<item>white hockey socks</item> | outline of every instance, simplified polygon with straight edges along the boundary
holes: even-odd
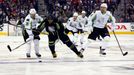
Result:
[[[27,45],[26,49],[28,54],[29,53],[30,55],[31,51],[31,44],[32,40],[28,41],[30,42],[27,42],[26,46]],[[29,40],[29,39],[28,38],[28,40]],[[27,41],[27,40],[26,39],[26,41]]]
[[[34,42],[34,45],[35,53],[39,54],[39,41],[40,40],[36,39],[32,42]]]
[[[108,36],[104,37],[104,38],[101,43],[101,45],[102,49],[106,49],[109,45],[110,38],[111,37]]]

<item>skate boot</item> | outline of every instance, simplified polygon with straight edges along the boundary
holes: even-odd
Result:
[[[100,47],[100,52],[98,52],[102,55],[106,55],[105,49],[102,49],[102,47]]]
[[[78,57],[83,58],[84,57],[82,53],[80,51],[77,55]]]
[[[36,55],[39,59],[41,56],[41,54],[37,53],[36,54]]]
[[[52,53],[53,58],[57,58],[57,54],[56,53]]]
[[[30,53],[26,53],[26,57],[29,58],[31,57]]]

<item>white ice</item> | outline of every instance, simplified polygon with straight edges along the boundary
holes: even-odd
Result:
[[[99,53],[99,42],[94,42],[87,48],[83,54],[84,54],[84,58],[82,59],[78,58],[73,52],[62,43],[61,42],[57,43],[56,48],[57,53],[59,58],[53,59],[49,49],[48,46],[48,41],[47,36],[41,36],[40,47],[40,51],[42,55],[42,61],[40,64],[34,53],[34,48],[32,51],[32,57],[31,59],[27,59],[25,55],[25,45],[11,52],[10,53],[6,46],[9,45],[12,47],[10,48],[14,48],[24,42],[22,36],[9,36],[11,37],[3,36],[5,37],[0,36],[0,75],[134,75],[134,35],[117,35],[118,38],[120,42],[122,48],[124,52],[128,51],[128,55],[124,56],[123,57],[113,35],[111,35],[110,45],[112,46],[107,49],[107,55],[105,56],[100,56]]]

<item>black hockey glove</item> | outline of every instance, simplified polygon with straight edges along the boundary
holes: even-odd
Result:
[[[41,32],[37,29],[32,29],[33,34],[35,35],[39,35],[40,33]]]

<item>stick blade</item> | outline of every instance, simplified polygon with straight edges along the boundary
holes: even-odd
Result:
[[[11,51],[12,51],[10,46],[8,44],[7,47],[11,53]]]
[[[122,55],[125,56],[129,53],[127,52],[126,52]]]

